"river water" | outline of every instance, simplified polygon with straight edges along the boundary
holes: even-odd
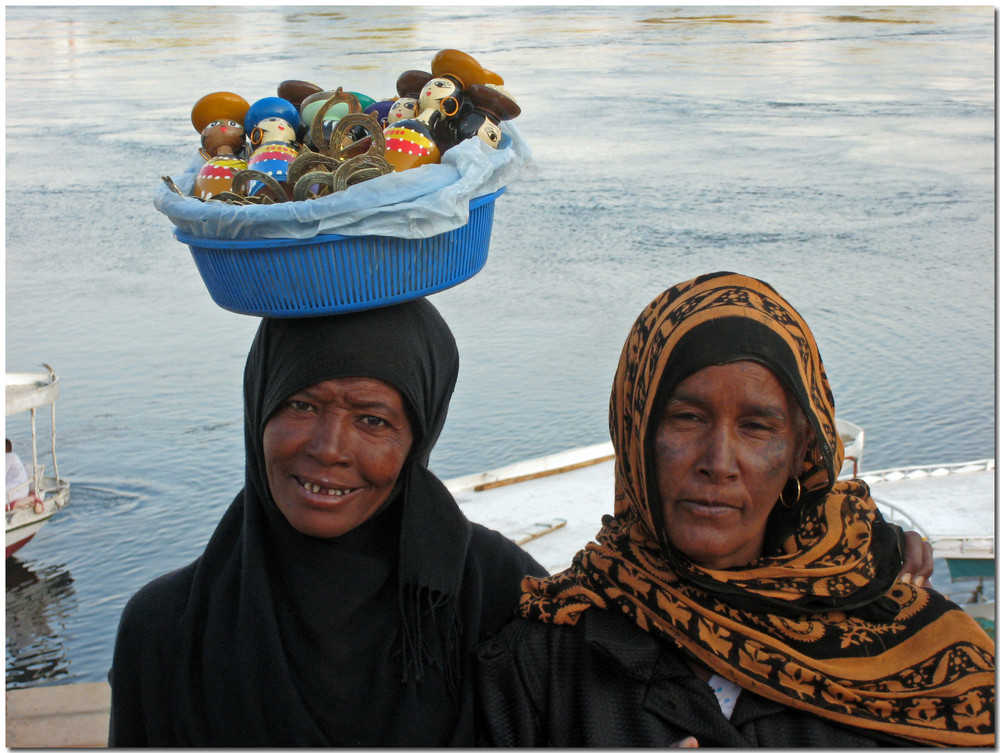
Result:
[[[473,280],[432,297],[455,332],[463,358],[459,384],[432,465],[445,478],[607,439],[607,398],[621,344],[638,311],[663,288],[703,272],[728,269],[764,278],[790,299],[815,329],[842,416],[866,428],[865,468],[978,459],[994,455],[994,15],[992,7],[771,8],[539,7],[464,7],[10,6],[6,7],[6,364],[11,372],[52,364],[64,383],[57,409],[60,472],[73,483],[71,504],[7,565],[6,687],[99,680],[107,675],[120,608],[142,583],[195,557],[242,482],[242,367],[257,321],[216,308],[168,220],[151,206],[159,176],[187,166],[199,146],[188,113],[202,94],[229,89],[254,102],[287,78],[390,97],[399,71],[424,68],[443,46],[465,50],[502,76],[524,110],[517,122],[538,163],[498,200],[489,262]],[[23,449],[29,429],[13,420],[6,433]]]

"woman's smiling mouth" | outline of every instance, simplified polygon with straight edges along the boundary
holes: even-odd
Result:
[[[340,497],[345,496],[353,492],[358,490],[358,488],[340,488],[324,487],[306,480],[299,477],[294,477],[298,484],[308,492],[315,494],[336,497]]]

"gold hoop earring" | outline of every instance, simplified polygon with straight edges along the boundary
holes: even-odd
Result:
[[[779,496],[779,500],[783,506],[789,509],[794,508],[799,502],[801,498],[801,485],[797,477],[795,478],[797,489],[795,500],[791,503],[786,502],[784,498],[784,488]]]

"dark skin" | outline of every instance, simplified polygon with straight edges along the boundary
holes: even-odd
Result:
[[[904,536],[904,561],[899,580],[905,583],[910,583],[917,587],[930,586],[930,579],[934,569],[933,558],[933,550],[931,544],[914,531],[905,531]]]
[[[262,438],[270,490],[276,505],[291,525],[301,533],[319,538],[336,538],[356,528],[376,513],[392,492],[413,443],[413,434],[402,396],[396,388],[378,379],[360,378],[334,378],[309,386],[288,397],[266,422]]]
[[[745,567],[761,556],[768,520],[786,483],[802,474],[807,445],[803,422],[794,400],[769,368],[751,361],[738,361],[701,369],[679,383],[663,407],[655,433],[655,469],[664,530],[672,549],[702,567],[713,570]]]

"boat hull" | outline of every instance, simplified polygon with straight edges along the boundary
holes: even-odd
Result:
[[[24,533],[22,536],[14,538],[13,542],[10,534],[7,535],[6,550],[5,559],[10,557],[28,543],[34,536],[37,530],[29,533]],[[44,521],[37,526],[40,528]]]
[[[6,511],[5,549],[7,558],[25,546],[57,512],[67,504],[69,499],[69,484],[66,480],[47,477],[42,480],[43,499],[41,511],[36,512],[34,503],[36,499],[33,495],[13,510]]]

